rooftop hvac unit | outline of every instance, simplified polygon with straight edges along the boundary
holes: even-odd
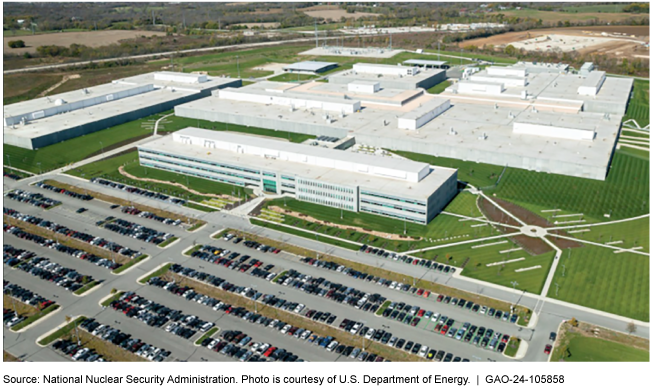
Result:
[[[487,140],[487,136],[485,132],[480,136],[477,138],[480,140]]]
[[[450,135],[454,136],[457,135],[457,131],[454,130],[452,126],[449,131],[449,135]]]
[[[498,105],[496,102],[494,105],[494,109],[497,110],[498,109]]]
[[[538,111],[533,105],[532,109],[532,113],[538,113]]]

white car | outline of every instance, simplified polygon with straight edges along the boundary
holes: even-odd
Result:
[[[396,343],[397,339],[397,337],[393,336],[392,336],[388,342],[387,345],[391,347],[394,347]]]
[[[327,346],[326,350],[331,352],[331,351],[335,350],[339,343],[337,341],[333,341]]]
[[[434,322],[436,322],[440,317],[440,313],[434,313],[432,317],[431,316],[431,321]]]
[[[305,340],[311,336],[312,332],[310,330],[306,330],[301,334],[300,339]]]
[[[366,334],[365,337],[367,339],[371,339],[373,336],[375,332],[375,329],[370,328]]]
[[[396,285],[397,287],[397,283],[396,281],[392,281],[390,285],[389,284],[389,289],[395,289]]]
[[[423,345],[418,353],[418,357],[419,356],[423,358],[426,357],[428,350],[428,346],[424,345],[424,347]]]
[[[282,334],[286,334],[292,327],[292,326],[287,324],[287,325],[284,326],[281,331]]]
[[[303,309],[305,307],[304,304],[299,304],[294,310],[295,313],[300,313]]]

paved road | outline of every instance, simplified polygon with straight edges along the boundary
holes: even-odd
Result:
[[[33,344],[36,338],[64,321],[66,315],[114,314],[99,309],[98,302],[112,288],[136,291],[171,307],[181,302],[183,311],[195,311],[202,319],[223,319],[205,307],[187,303],[152,287],[138,285],[134,280],[164,262],[172,261],[216,274],[243,286],[255,285],[263,292],[275,293],[284,292],[290,300],[329,311],[338,316],[361,320],[371,327],[391,326],[389,331],[401,338],[409,339],[474,360],[491,358],[505,361],[503,356],[389,320],[292,289],[266,282],[250,275],[223,269],[196,259],[182,256],[180,252],[195,244],[208,244],[227,247],[230,243],[210,239],[210,235],[224,228],[236,228],[310,249],[419,278],[423,275],[429,280],[483,295],[525,305],[533,309],[540,300],[539,296],[522,294],[509,289],[460,277],[428,272],[421,267],[383,259],[251,225],[247,220],[224,213],[204,213],[106,188],[64,175],[56,175],[55,179],[93,190],[102,190],[110,195],[206,220],[208,225],[193,233],[171,226],[110,210],[108,203],[96,200],[84,202],[19,182],[4,179],[5,189],[18,187],[62,200],[63,205],[47,211],[7,199],[4,205],[26,213],[38,215],[73,228],[78,228],[145,252],[153,257],[121,276],[112,275],[106,270],[72,257],[5,235],[6,241],[16,246],[31,250],[106,282],[100,289],[82,298],[65,295],[65,291],[48,283],[36,285],[41,281],[19,271],[9,271],[5,268],[7,280],[34,285],[33,290],[47,296],[56,294],[64,309],[47,321],[19,335],[4,330],[6,347],[16,354],[27,354],[30,360],[52,359],[56,354]],[[348,285],[367,292],[377,292],[394,301],[402,301],[451,316],[459,322],[468,321],[480,326],[487,326],[504,333],[519,336],[531,343],[524,361],[542,361],[547,358],[541,350],[548,341],[548,333],[556,330],[560,322],[571,317],[624,332],[629,320],[549,299],[544,303],[535,329],[519,329],[515,326],[497,321],[412,295],[385,288],[335,272],[312,267],[299,262],[290,254],[271,255],[249,250],[240,244],[234,250],[282,268],[293,268],[305,273]],[[182,239],[165,250],[94,226],[95,221],[117,213],[122,218],[159,230],[172,232]],[[212,353],[204,349],[197,350],[186,341],[175,338],[164,340],[164,346],[173,351],[173,356],[192,360],[211,359]],[[307,345],[306,349],[296,342],[289,350],[309,360],[330,360],[334,355]],[[252,325],[250,330],[254,338],[280,344],[294,340]],[[129,332],[144,339],[149,328],[140,322],[131,320],[127,325]],[[648,325],[638,327],[638,335],[648,338]],[[173,336],[165,333],[152,337],[151,342],[155,345],[157,340]],[[82,206],[90,210],[80,215],[73,211]],[[241,326],[243,321],[237,320],[233,327]]]

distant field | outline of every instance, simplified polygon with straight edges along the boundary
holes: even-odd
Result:
[[[272,77],[268,79],[269,81],[282,82],[297,82],[310,80],[321,77],[317,75],[313,75],[294,73],[285,73],[280,75]]]
[[[626,4],[608,4],[604,5],[588,5],[570,6],[562,8],[562,11],[571,12],[578,13],[576,12],[599,13],[621,13],[623,8]]]
[[[121,40],[144,36],[165,36],[164,32],[127,30],[103,30],[99,31],[93,31],[71,32],[56,33],[35,35],[26,35],[21,37],[27,47],[16,49],[12,49],[8,47],[8,41],[15,40],[13,37],[4,36],[4,51],[14,53],[36,52],[37,46],[52,45],[64,46],[67,47],[72,44],[79,44],[91,47],[97,47],[117,43]]]
[[[451,85],[453,85],[451,81],[446,80],[428,89],[427,92],[431,94],[438,94],[443,93],[445,89]]]
[[[586,11],[582,11],[575,13],[543,11],[532,9],[522,9],[520,10],[511,10],[501,11],[497,12],[509,16],[514,16],[522,18],[527,18],[541,19],[546,22],[553,22],[569,20],[582,20],[582,21],[598,19],[602,21],[618,21],[634,17],[642,18],[644,15],[624,13],[590,12]]]
[[[601,247],[588,246],[580,248],[572,249],[570,259],[567,251],[562,255],[558,268],[553,279],[553,284],[559,283],[558,295],[554,285],[549,292],[549,297],[615,314],[648,322],[650,312],[649,307],[650,302],[648,293],[649,281],[648,277],[649,265],[648,257],[639,254],[623,253],[614,254],[613,250]]]
[[[332,7],[328,6],[315,6],[300,10],[309,16],[316,18],[333,19],[331,20],[337,21],[344,17],[347,19],[351,18],[356,19],[363,17],[372,16],[379,16],[379,14],[368,13],[364,12],[359,12],[349,13],[345,10]]]
[[[62,79],[62,75],[54,74],[47,74],[33,73],[28,75],[22,74],[16,74],[4,75],[3,80],[3,104],[6,105],[36,98],[42,92],[54,85]]]
[[[551,361],[578,362],[649,362],[648,339],[629,335],[580,322],[578,328],[571,327],[568,323],[564,323],[561,327],[556,345],[551,356]],[[597,339],[592,333],[597,329],[599,333]]]

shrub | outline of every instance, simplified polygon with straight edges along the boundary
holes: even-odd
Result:
[[[15,41],[10,41],[8,42],[8,46],[11,48],[22,48],[26,47],[25,42],[22,40],[13,40]]]

